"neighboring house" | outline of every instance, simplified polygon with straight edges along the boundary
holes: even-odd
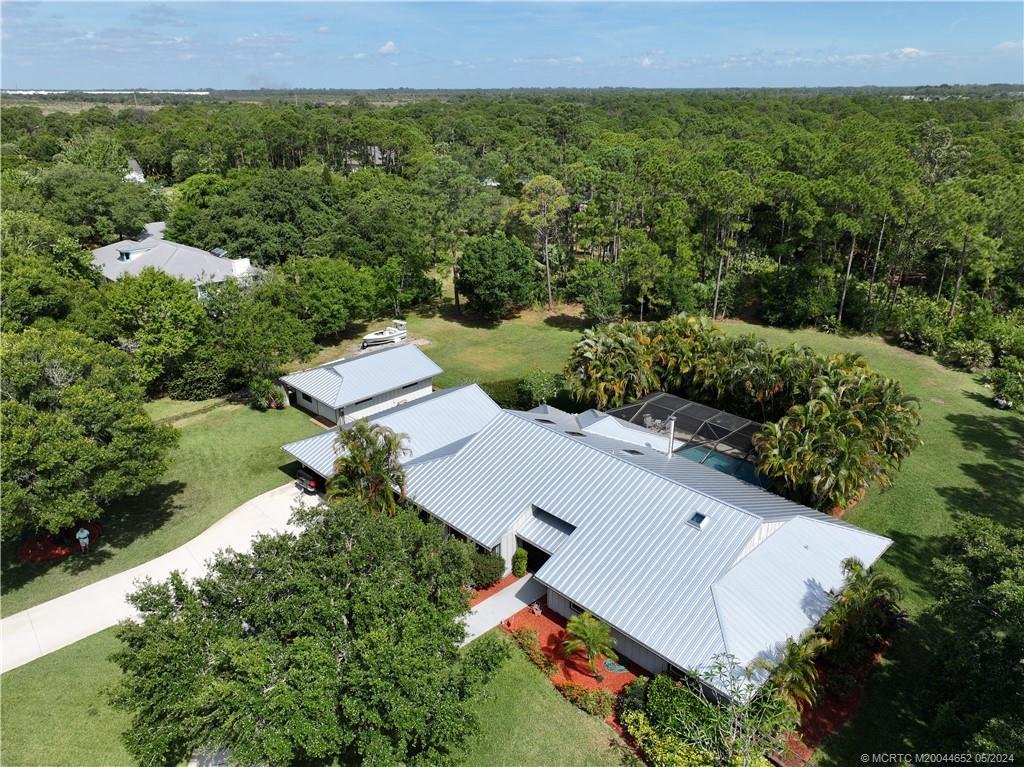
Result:
[[[433,390],[433,377],[444,372],[415,345],[403,345],[397,347],[365,353],[349,359],[340,359],[321,366],[286,375],[280,379],[289,395],[290,402],[333,423],[347,423],[429,395]]]
[[[243,277],[251,274],[254,270],[248,258],[231,259],[224,257],[227,252],[220,249],[212,252],[166,240],[164,236],[165,222],[152,222],[145,225],[143,231],[136,239],[117,242],[93,250],[93,260],[108,281],[115,281],[125,274],[139,275],[144,268],[154,268],[176,277],[188,280],[197,286],[210,283],[222,282],[231,277]]]
[[[587,610],[612,626],[618,653],[651,672],[680,674],[705,668],[716,655],[732,654],[743,666],[760,657],[776,660],[787,637],[798,637],[820,619],[843,584],[841,561],[854,556],[870,567],[892,541],[780,497],[754,485],[667,450],[667,438],[596,410],[574,416],[546,405],[529,412],[501,410],[475,386],[441,392],[370,419],[406,434],[411,454],[403,457],[409,498],[454,533],[504,557],[508,570],[516,547],[526,548],[534,578],[547,587],[547,605],[565,617]],[[336,459],[333,431],[282,448],[306,466],[328,479]]]
[[[128,171],[123,178],[126,181],[134,183],[144,183],[146,179],[140,164],[134,159],[129,159],[128,164]]]

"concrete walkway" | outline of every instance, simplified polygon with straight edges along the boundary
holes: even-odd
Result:
[[[178,548],[136,567],[3,619],[0,624],[0,671],[5,672],[94,634],[134,615],[134,609],[126,601],[125,596],[134,591],[136,581],[147,577],[161,581],[174,570],[180,570],[192,579],[205,573],[207,561],[219,550],[229,548],[247,552],[255,535],[295,530],[287,521],[296,505],[310,499],[289,483],[243,503],[195,538]]]
[[[537,600],[546,593],[546,587],[540,583],[533,580],[532,575],[527,575],[479,603],[465,617],[466,637],[464,645],[485,633],[513,615]]]

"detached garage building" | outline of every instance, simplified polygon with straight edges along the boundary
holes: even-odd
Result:
[[[349,359],[341,359],[282,377],[281,382],[288,393],[290,403],[334,423],[345,424],[429,395],[433,390],[433,377],[444,371],[414,345],[404,345],[398,347],[366,353]]]

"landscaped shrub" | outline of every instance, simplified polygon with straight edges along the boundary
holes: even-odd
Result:
[[[202,352],[183,365],[180,374],[169,382],[167,392],[172,399],[200,401],[220,396],[228,390],[226,361],[223,356],[212,352]]]
[[[526,374],[518,383],[517,390],[519,406],[528,410],[540,404],[550,402],[556,399],[565,388],[564,375],[536,369]]]
[[[555,685],[557,689],[566,699],[585,712],[602,718],[610,716],[614,711],[615,697],[606,689],[592,689],[576,683],[567,682]]]
[[[941,359],[944,364],[974,372],[988,369],[992,365],[994,354],[990,344],[982,340],[955,340],[946,344],[941,353]]]
[[[893,314],[888,324],[889,328],[895,335],[898,345],[919,353],[931,354],[937,351],[944,343],[948,330],[949,303],[943,300],[938,301],[919,293],[906,291],[895,306]]]
[[[521,547],[516,549],[513,558],[512,567],[512,571],[515,576],[520,577],[524,576],[527,570],[528,552]]]
[[[646,700],[647,686],[650,680],[646,677],[639,677],[624,687],[618,698],[617,706],[620,716],[626,712],[633,711],[640,711],[642,712],[646,710]]]
[[[490,587],[499,581],[504,574],[505,564],[504,559],[498,554],[474,551],[472,558],[472,575],[474,588],[482,589]]]
[[[557,673],[558,668],[554,661],[541,651],[537,631],[523,627],[512,632],[513,639],[524,652],[530,661],[544,672],[547,676],[552,677]]]
[[[481,383],[480,386],[488,396],[503,408],[520,409],[519,379],[504,379],[502,380]]]
[[[995,402],[999,407],[1007,409],[1015,409],[1024,412],[1024,360],[1016,357],[1008,356],[1003,359],[998,367],[988,372],[985,378],[986,383],[992,388]]]
[[[621,715],[620,722],[627,733],[632,739],[648,764],[652,767],[714,767],[714,761],[711,755],[685,743],[677,737],[669,734],[660,734],[652,727],[647,717],[642,711],[632,710]]]
[[[254,407],[261,410],[282,408],[287,400],[286,396],[280,386],[267,378],[257,378],[250,386],[251,401]]]
[[[697,697],[687,688],[679,684],[672,678],[664,674],[659,674],[646,685],[646,714],[653,725],[660,729],[670,726],[674,721],[697,721],[705,715],[705,708]]]

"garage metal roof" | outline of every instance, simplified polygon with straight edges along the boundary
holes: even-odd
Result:
[[[410,452],[403,460],[409,462],[426,455],[433,454],[474,434],[489,421],[500,413],[500,409],[476,384],[451,389],[441,390],[373,416],[372,420],[408,437],[405,444]],[[281,449],[326,479],[333,476],[337,454],[335,447],[338,431],[337,427],[308,438],[284,445]]]
[[[302,392],[332,408],[340,408],[413,383],[431,378],[442,373],[442,369],[414,345],[408,344],[397,347],[365,353],[349,359],[336,360],[321,366],[286,375],[280,380],[287,386]]]

